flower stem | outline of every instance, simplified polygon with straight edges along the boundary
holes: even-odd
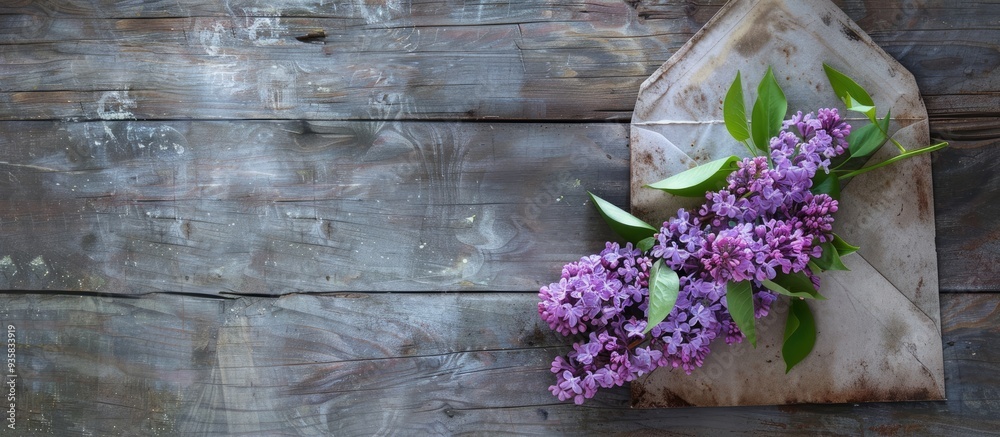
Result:
[[[896,162],[908,158],[921,154],[936,151],[947,147],[948,143],[946,142],[941,142],[936,144],[923,148],[906,152],[871,166],[862,168],[840,176],[839,175],[838,180],[844,180],[867,172]]]
[[[908,152],[907,149],[890,135],[887,131],[883,129],[881,125],[877,121],[877,119],[871,119],[872,123],[876,125],[882,134],[890,141],[895,145],[901,154],[904,154]]]
[[[889,137],[887,136],[891,142],[895,145],[902,155],[903,154],[908,152],[898,141],[893,138]]]
[[[627,347],[627,350],[632,351],[646,340],[646,336],[644,334],[644,336],[631,342]]]

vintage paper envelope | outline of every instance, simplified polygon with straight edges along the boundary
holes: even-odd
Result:
[[[916,400],[936,400],[945,397],[930,158],[923,155],[856,177],[845,187],[834,227],[847,242],[862,246],[858,253],[843,258],[850,271],[824,273],[821,293],[829,300],[809,302],[817,323],[818,339],[812,354],[787,374],[780,352],[788,304],[775,306],[771,315],[758,322],[758,348],[745,343],[731,346],[717,340],[704,366],[688,376],[680,369],[660,369],[632,383],[632,400],[635,407],[706,406]],[[813,111],[823,106],[843,107],[830,88],[822,67],[823,61],[854,78],[872,94],[881,116],[891,107],[893,137],[909,149],[929,145],[927,115],[913,76],[879,48],[838,7],[828,1],[735,0],[726,5],[709,23],[642,85],[631,125],[631,209],[636,215],[658,225],[680,207],[700,204],[642,187],[698,164],[733,154],[745,157],[747,150],[730,138],[722,120],[722,101],[738,70],[742,73],[748,115],[760,80],[770,65],[789,102],[789,110]],[[897,153],[889,144],[873,159],[880,160]],[[856,128],[864,124],[857,113],[844,113]]]

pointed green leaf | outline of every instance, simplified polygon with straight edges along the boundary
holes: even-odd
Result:
[[[588,192],[599,212],[612,229],[615,232],[627,241],[636,244],[646,238],[652,237],[657,231],[655,228],[625,211],[593,194]]]
[[[752,287],[750,281],[743,281],[741,282],[729,282],[727,285],[727,291],[726,295],[728,310],[741,331],[755,348],[757,341],[754,312]]]
[[[784,340],[788,338],[790,333],[798,329],[799,325],[799,320],[792,311],[789,311],[786,320],[786,325],[785,329]]]
[[[816,334],[815,322],[806,300],[792,299],[785,329],[782,356],[786,366],[786,373],[810,354],[815,344]]]
[[[665,319],[674,308],[679,291],[679,279],[678,274],[667,267],[662,259],[658,259],[654,264],[650,272],[649,281],[649,292],[650,300],[648,312],[648,322],[643,334],[650,332],[654,327]]]
[[[871,123],[852,130],[847,139],[852,157],[864,158],[867,155],[860,155],[860,151],[864,150],[869,154],[880,147],[888,139],[878,128],[877,124]]]
[[[834,233],[833,245],[837,248],[838,252],[841,256],[845,256],[855,252],[859,249],[859,246],[854,246],[848,243],[844,240],[838,235]]]
[[[766,152],[769,147],[770,139],[778,134],[787,111],[787,103],[786,98],[769,67],[767,72],[758,87],[758,95],[752,110],[751,134],[754,144],[758,149]]]
[[[826,194],[836,200],[840,200],[840,182],[834,173],[828,173],[818,170],[817,171],[813,179],[813,185],[810,191],[814,194]]]
[[[869,156],[880,148],[888,139],[885,132],[888,132],[888,128],[890,119],[890,112],[885,117],[877,123],[868,124],[851,132],[847,139],[852,157],[859,158],[864,158]]]
[[[704,197],[707,191],[713,191],[725,185],[726,177],[737,169],[736,162],[741,159],[734,155],[728,157],[709,162],[687,170],[665,179],[647,186],[647,187],[661,190],[676,195],[690,197]]]
[[[647,237],[640,241],[636,244],[636,248],[643,252],[647,252],[655,245],[656,241],[655,237]]]
[[[733,138],[737,141],[743,142],[750,138],[749,125],[747,121],[740,72],[738,71],[735,79],[728,91],[724,99],[723,106],[724,119],[726,127]]]
[[[824,270],[836,270],[847,271],[849,270],[843,263],[837,249],[832,242],[821,243],[822,252],[821,256],[813,260],[817,266]]]
[[[875,106],[868,105],[864,105],[857,101],[854,97],[849,95],[847,98],[846,105],[848,110],[865,114],[871,122],[875,122],[876,116],[876,110]]]
[[[853,98],[858,104],[866,106],[875,106],[871,97],[867,91],[852,79],[824,62],[823,66],[832,88],[836,95],[850,107],[848,98]]]
[[[825,297],[819,294],[809,278],[804,272],[796,272],[789,274],[778,273],[773,280],[765,280],[761,282],[765,287],[777,293],[788,296],[801,298],[825,300]]]

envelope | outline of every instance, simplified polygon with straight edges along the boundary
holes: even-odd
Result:
[[[730,346],[717,340],[704,366],[688,376],[682,369],[661,368],[631,383],[633,407],[716,406],[918,400],[937,400],[945,398],[930,157],[921,155],[854,178],[844,187],[834,231],[861,250],[843,259],[850,270],[823,273],[821,292],[828,300],[809,302],[817,325],[817,342],[811,354],[787,374],[780,354],[788,301],[780,298],[767,318],[757,320],[759,342],[755,349],[747,342]],[[682,199],[643,186],[702,163],[730,155],[746,156],[745,148],[731,139],[723,123],[722,101],[737,72],[741,72],[748,115],[760,80],[770,65],[787,98],[790,111],[812,112],[821,107],[838,107],[855,128],[867,123],[860,114],[846,112],[827,81],[821,64],[825,62],[855,79],[871,93],[881,117],[891,107],[893,138],[908,148],[929,146],[928,117],[913,76],[883,51],[833,3],[826,1],[736,0],[728,4],[641,86],[631,125],[631,212],[650,223],[658,224],[682,207],[692,208],[704,199]],[[874,163],[899,153],[890,143],[873,158]]]

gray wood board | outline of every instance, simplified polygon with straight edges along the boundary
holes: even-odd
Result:
[[[627,127],[619,124],[429,123],[425,122],[103,121],[95,122],[0,122],[0,226],[4,243],[0,251],[0,289],[91,291],[128,294],[161,291],[204,293],[276,293],[337,290],[358,291],[531,290],[556,279],[560,265],[601,249],[604,240],[615,239],[586,198],[587,189],[621,206],[627,205],[628,171]],[[1000,158],[1000,148],[992,130],[982,133],[980,124],[953,123],[953,147],[936,154],[933,164],[941,290],[997,290],[1000,279],[997,244],[1000,228],[993,195],[1000,190],[1000,176],[990,164]]]
[[[136,298],[12,294],[0,301],[0,323],[16,327],[17,425],[20,435],[64,434],[121,435],[205,434],[338,435],[503,433],[576,435],[654,433],[714,435],[722,431],[774,435],[824,434],[829,435],[986,435],[1000,426],[995,413],[1000,406],[1000,354],[992,345],[999,341],[1000,296],[993,294],[953,294],[941,296],[948,402],[653,410],[630,410],[627,388],[604,391],[584,407],[556,401],[546,389],[554,380],[548,366],[554,356],[568,351],[568,340],[551,332],[535,314],[535,295],[469,293],[420,295],[298,295],[273,298],[206,299],[202,297],[159,295]]]
[[[237,8],[230,14],[214,17],[174,18],[54,18],[30,14],[24,26],[10,26],[2,38],[5,63],[0,101],[17,106],[17,111],[0,113],[0,119],[146,119],[231,118],[392,119],[396,118],[447,119],[628,119],[637,86],[700,26],[688,19],[658,21],[656,27],[628,22],[633,16],[625,4],[595,10],[593,14],[559,10],[539,11],[529,5],[504,20],[450,18],[440,4],[420,5],[439,17],[400,18],[421,13],[416,6],[405,11],[375,6],[346,10],[344,17],[284,17],[276,8]],[[321,41],[301,42],[295,38],[320,29],[326,36]]]
[[[996,164],[1000,158],[1000,128],[997,124],[998,118],[993,118],[986,124],[955,124],[954,135],[949,148],[935,154],[932,160],[940,287],[942,291],[1000,291],[1000,195],[1000,176]]]
[[[177,270],[139,271],[139,265],[163,266],[154,250],[133,246],[109,280],[87,273],[131,234],[157,243],[183,235],[146,216],[118,218],[122,211],[151,212],[139,197],[171,192],[163,181],[184,166],[246,170],[257,164],[281,175],[255,198],[221,200],[236,184],[196,187],[203,194],[155,201],[198,216],[186,266],[200,272],[190,293],[259,292],[252,274],[247,284],[216,278],[198,265],[234,255],[212,244],[237,234],[206,214],[245,217],[258,211],[318,207],[298,196],[310,188],[293,186],[324,153],[298,149],[294,138],[345,159],[327,168],[364,178],[365,167],[396,175],[393,147],[435,136],[414,133],[365,159],[369,127],[307,122],[278,123],[222,121],[215,125],[179,122],[131,124],[163,139],[185,138],[189,157],[136,153],[133,140],[94,146],[97,165],[74,169],[125,178],[122,197],[97,199],[108,214],[68,219],[85,202],[48,181],[77,175],[27,167],[61,165],[92,146],[65,141],[67,133],[128,133],[129,119],[252,118],[629,121],[639,84],[716,12],[725,1],[679,2],[394,2],[299,0],[293,2],[180,0],[112,3],[83,0],[6,1],[0,8],[0,119],[123,120],[119,123],[0,124],[0,222],[9,263],[0,254],[0,274],[9,275],[11,266],[36,276],[13,287],[140,293],[164,289],[179,291]],[[532,295],[457,295],[295,296],[225,300],[163,295],[141,298],[41,294],[3,296],[1,322],[15,323],[23,341],[19,423],[24,434],[116,435],[258,433],[271,434],[370,434],[393,429],[443,434],[517,432],[523,434],[696,434],[977,435],[998,428],[997,333],[997,294],[942,295],[947,402],[636,411],[628,408],[628,389],[607,392],[585,407],[557,403],[543,389],[552,382],[546,364],[569,347],[537,322]],[[994,206],[1000,179],[992,164],[1000,158],[1000,72],[998,10],[992,2],[838,1],[874,40],[916,76],[931,118],[931,136],[955,141],[933,159],[941,290],[1000,290],[1000,214]],[[517,271],[530,281],[498,279],[503,287],[531,289],[557,275],[559,265],[598,248],[609,235],[590,205],[563,204],[555,216],[540,214],[562,191],[558,181],[580,181],[618,205],[627,205],[626,128],[579,137],[576,128],[523,124],[493,134],[489,143],[508,144],[508,138],[537,138],[541,150],[487,170],[508,173],[474,207],[496,206],[507,213],[494,224],[524,214],[526,248],[495,254],[486,265],[497,271]],[[414,216],[387,223],[376,200],[405,200],[386,189],[355,199],[367,208],[324,203],[366,216],[341,223],[350,241],[390,241],[390,231],[456,251],[479,240],[459,241],[460,227],[409,228],[398,224],[463,216],[442,189]],[[468,290],[458,274],[422,279],[375,264],[375,279],[350,289]],[[286,266],[299,262],[311,270],[305,284],[275,265],[266,270],[287,292],[320,284],[316,261],[276,247],[270,251]],[[274,221],[245,238],[318,239],[322,232],[292,219]],[[580,137],[614,158],[592,170],[563,173]],[[248,130],[280,139],[237,144],[248,150],[232,162],[218,145],[253,137]],[[414,247],[393,250],[418,259],[406,262],[442,265],[446,255],[426,256]],[[483,133],[496,124],[448,124],[447,131]],[[548,156],[559,170],[542,169],[544,176],[520,178],[539,165],[537,156]],[[469,172],[448,169],[440,178],[468,187]],[[294,39],[318,28],[328,33],[324,44]],[[216,178],[208,168],[189,175],[188,183]],[[126,288],[128,259],[141,287]],[[501,193],[519,198],[513,204],[489,203]],[[418,194],[444,182],[399,189]],[[334,188],[337,180],[321,173],[318,185]],[[72,280],[45,279],[45,272],[69,274]],[[428,129],[394,123],[389,131]],[[472,167],[488,166],[475,152]],[[267,162],[273,152],[286,164]],[[555,227],[571,235],[541,232]],[[77,219],[91,228],[70,228]]]
[[[445,5],[439,2],[388,3],[300,1],[274,7],[273,2],[233,1],[224,3],[187,1],[123,2],[112,6],[83,1],[8,2],[0,6],[0,119],[55,118],[54,133],[7,123],[0,132],[3,149],[33,153],[34,146],[50,152],[57,144],[39,144],[31,135],[65,141],[62,130],[98,134],[106,125],[68,123],[73,120],[199,118],[434,119],[629,120],[639,84],[720,8],[724,1],[660,4],[615,1]],[[914,73],[929,109],[932,137],[954,141],[951,149],[935,154],[934,175],[941,290],[1000,290],[1000,227],[992,200],[1000,185],[1000,175],[990,168],[997,154],[1000,81],[997,9],[984,2],[938,0],[911,7],[904,1],[838,3],[882,47]],[[42,249],[57,241],[79,256],[102,235],[65,228],[45,230],[53,218],[42,214],[38,232]],[[25,183],[21,191],[69,207],[71,200],[51,196],[52,187],[32,187],[32,181],[46,180],[32,170],[0,164],[10,184]],[[134,292],[180,288],[178,283],[147,271],[132,277],[152,279]],[[101,281],[80,285],[80,275],[60,284],[38,278],[34,287],[94,290]],[[569,247],[545,260],[549,266],[575,258],[578,247]],[[145,124],[146,130],[177,139],[175,124]],[[102,153],[128,158],[139,141],[118,139],[119,151]],[[328,34],[325,40],[306,43],[294,39],[320,27]],[[602,194],[625,203],[616,178]],[[37,241],[15,236],[13,251],[32,246]],[[188,200],[189,208],[207,208],[211,198]],[[565,216],[571,221],[593,212],[585,206]],[[276,287],[288,291],[315,288],[313,278],[294,288]],[[77,266],[96,261],[85,258],[59,264]],[[574,151],[572,143],[561,144],[563,159]],[[84,152],[102,145],[67,144]],[[431,280],[418,288],[432,291],[441,281]],[[451,276],[442,289],[460,289]],[[11,207],[0,210],[0,218],[17,214]],[[261,205],[275,199],[257,193]],[[20,223],[14,235],[23,235],[26,224]],[[291,193],[287,186],[269,191]],[[10,263],[31,263],[34,257]]]
[[[233,119],[237,118],[388,119],[503,119],[629,120],[639,85],[713,15],[724,2],[650,4],[618,1],[446,5],[439,2],[326,2],[317,0],[291,2],[277,6],[265,1],[124,3],[110,7],[79,1],[14,2],[0,8],[0,119]],[[914,8],[901,0],[885,2],[839,2],[846,12],[890,54],[916,75],[932,118],[995,112],[1000,102],[998,9],[988,2],[936,0]],[[304,42],[295,39],[323,29],[326,38]]]
[[[628,174],[627,127],[619,124],[537,124],[406,122],[170,122],[105,121],[88,123],[0,122],[0,173],[0,228],[4,243],[0,251],[0,289],[93,291],[105,293],[145,293],[153,291],[271,294],[324,291],[531,290],[556,277],[562,264],[601,249],[605,240],[614,238],[587,199],[588,189],[624,206]]]

